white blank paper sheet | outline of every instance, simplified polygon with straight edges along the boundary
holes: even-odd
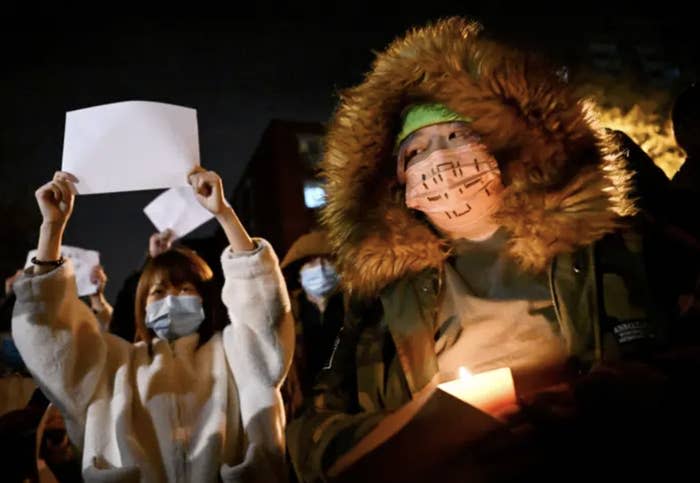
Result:
[[[177,238],[181,238],[212,218],[213,214],[200,205],[196,198],[192,186],[173,188],[162,193],[144,208],[144,212],[160,232],[170,229],[174,232]]]
[[[79,181],[76,185],[79,194],[104,193],[177,187],[187,185],[187,176],[200,162],[196,109],[167,104],[143,101],[126,101],[67,112],[66,117],[62,169],[75,175]]]

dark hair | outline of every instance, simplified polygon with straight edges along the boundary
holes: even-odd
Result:
[[[206,342],[212,335],[214,331],[214,313],[216,292],[213,282],[213,272],[207,263],[193,250],[183,247],[175,247],[147,261],[138,282],[136,293],[134,308],[136,340],[141,340],[150,343],[155,333],[146,327],[145,322],[146,302],[149,290],[157,276],[164,274],[172,285],[178,286],[188,282],[193,283],[202,299],[205,317],[198,330],[200,337],[200,344]]]

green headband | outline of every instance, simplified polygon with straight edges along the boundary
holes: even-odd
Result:
[[[396,141],[397,146],[403,142],[407,137],[416,131],[424,127],[436,124],[458,121],[468,122],[472,122],[473,119],[458,114],[448,108],[442,104],[436,103],[428,104],[414,104],[409,106],[402,115],[402,125]]]

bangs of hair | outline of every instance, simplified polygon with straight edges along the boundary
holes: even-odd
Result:
[[[148,260],[139,279],[136,293],[134,310],[137,340],[150,341],[151,335],[144,323],[146,302],[150,288],[157,279],[167,280],[171,285],[178,286],[188,282],[194,284],[206,307],[211,297],[211,283],[213,279],[213,272],[207,263],[193,250],[183,247],[176,247]]]
[[[149,260],[144,268],[142,275],[142,280],[148,281],[149,287],[158,275],[162,276],[168,280],[174,285],[180,285],[186,282],[191,282],[196,284],[209,281],[213,278],[213,272],[207,263],[198,255],[192,250],[181,247],[178,247],[167,251]]]

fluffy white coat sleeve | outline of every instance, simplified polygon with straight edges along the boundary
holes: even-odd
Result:
[[[262,461],[269,461],[272,467],[284,469],[284,435],[285,417],[280,388],[290,366],[295,343],[293,318],[286,286],[274,251],[266,240],[256,239],[256,248],[250,251],[233,253],[227,248],[222,255],[222,265],[225,278],[222,298],[228,310],[231,323],[224,331],[224,348],[235,379],[240,400],[241,416],[248,448],[245,461],[231,471],[261,470]]]
[[[12,317],[12,331],[14,340],[26,365],[41,389],[56,405],[64,416],[69,434],[75,443],[82,446],[87,407],[104,375],[107,351],[107,342],[91,309],[78,298],[72,262],[68,259],[62,266],[44,274],[34,275],[29,268],[13,285],[17,298]],[[120,345],[119,341],[112,337],[115,344]],[[123,341],[125,348],[130,344]]]

